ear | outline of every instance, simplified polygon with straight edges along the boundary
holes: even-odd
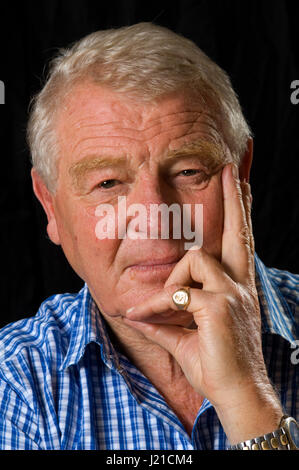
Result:
[[[247,148],[243,156],[239,167],[239,171],[240,181],[246,180],[246,182],[249,182],[250,176],[250,171],[252,162],[253,154],[253,139],[249,138],[247,142]]]
[[[54,209],[54,203],[53,205],[54,198],[53,194],[49,191],[46,185],[41,177],[33,167],[31,173],[32,180],[34,193],[41,204],[46,213],[48,221],[47,230],[48,235],[52,242],[58,245],[60,244],[60,239],[57,227],[56,219]]]

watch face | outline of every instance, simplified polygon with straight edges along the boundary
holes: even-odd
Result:
[[[290,421],[289,426],[289,432],[295,446],[299,449],[299,427],[295,421]]]

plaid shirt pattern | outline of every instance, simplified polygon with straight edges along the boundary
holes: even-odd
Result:
[[[90,294],[86,284],[79,293],[54,295],[42,303],[37,314],[33,317],[9,324],[0,330],[0,449],[73,450],[105,449],[122,450],[191,450],[226,449],[229,444],[213,407],[206,398],[197,414],[190,437],[178,418],[149,380],[111,343],[105,322]],[[299,289],[299,277],[288,272],[266,267],[256,255],[256,281],[261,308],[263,351],[269,375],[279,395],[286,413],[298,418],[299,352],[299,323],[298,319]]]

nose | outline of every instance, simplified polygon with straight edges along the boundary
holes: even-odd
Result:
[[[181,221],[181,216],[180,205],[170,200],[170,195],[169,191],[163,191],[164,185],[160,178],[151,174],[145,174],[136,184],[130,193],[127,199],[127,212],[126,225],[127,237],[134,238],[169,239],[174,237],[180,231]],[[177,236],[174,238],[181,238]]]

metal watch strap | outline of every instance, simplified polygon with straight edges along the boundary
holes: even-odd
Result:
[[[249,440],[245,441],[229,447],[229,450],[290,450],[290,446],[288,438],[283,428],[281,428],[271,433]]]
[[[285,430],[283,427],[279,427],[278,429],[270,433],[248,440],[239,443],[235,445],[229,447],[228,450],[291,450],[289,439]],[[288,416],[283,416],[280,423],[282,423]]]

